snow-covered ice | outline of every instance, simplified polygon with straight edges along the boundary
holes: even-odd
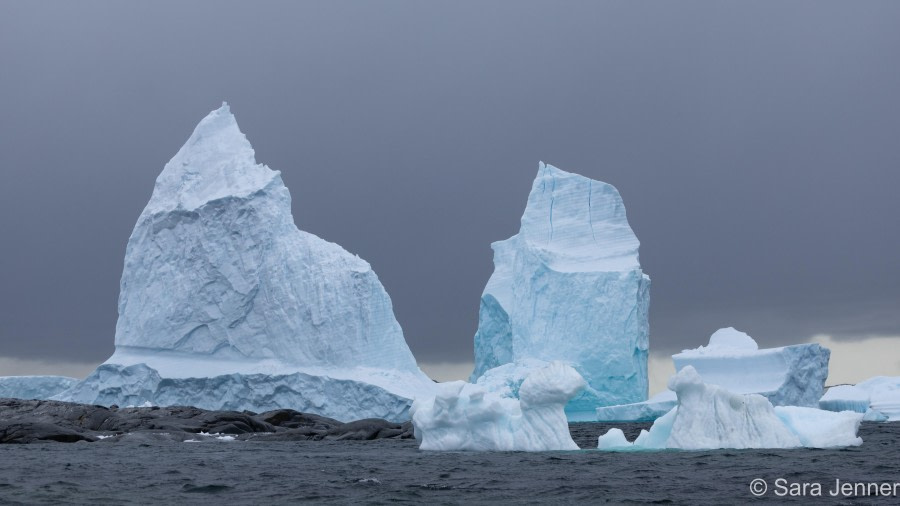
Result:
[[[764,396],[777,406],[797,406],[816,407],[824,391],[831,351],[815,343],[802,344],[759,350],[757,343],[747,334],[730,327],[715,332],[710,338],[709,345],[687,350],[672,356],[677,372],[688,366],[694,367],[707,382],[721,386],[735,393],[756,393]]]
[[[656,420],[649,431],[643,431],[634,442],[629,443],[622,432],[614,429],[598,438],[598,449],[615,451],[673,449],[696,450],[727,448],[756,448],[835,447],[859,445],[863,441],[856,435],[863,415],[850,412],[834,413],[813,408],[776,406],[759,394],[736,394],[719,386],[706,383],[692,366],[686,366],[670,379],[669,386],[677,395],[678,403],[670,412]]]
[[[61,376],[8,376],[4,377],[0,377],[0,398],[32,399],[43,400],[48,399],[54,396],[78,383],[79,379]]]
[[[533,371],[523,380],[518,391],[519,399],[505,397],[487,390],[480,385],[458,381],[440,384],[436,397],[417,399],[413,406],[413,425],[422,450],[525,451],[578,450],[570,434],[564,408],[567,402],[585,386],[585,381],[571,366],[556,361]]]
[[[182,148],[164,168],[128,242],[120,292],[114,354],[85,381],[57,397],[62,400],[109,404],[188,404],[209,409],[269,409],[274,406],[298,409],[343,420],[376,417],[398,420],[408,417],[408,408],[415,394],[432,392],[433,383],[419,370],[394,316],[390,298],[367,262],[334,244],[297,229],[291,216],[290,195],[278,172],[256,162],[253,150],[226,104],[202,120]]]
[[[822,394],[827,376],[830,351],[817,344],[804,344],[760,350],[754,339],[745,333],[730,327],[721,329],[712,334],[708,345],[685,351],[672,356],[677,371],[691,365],[710,383],[716,384],[736,393],[757,393],[766,397],[776,406],[788,405],[816,407]],[[673,391],[664,391],[643,402],[597,408],[597,421],[647,421],[654,420],[666,413],[677,403]]]
[[[595,407],[643,401],[647,398],[648,309],[650,280],[642,271],[638,259],[639,243],[628,223],[622,199],[613,186],[541,163],[529,196],[518,234],[506,240],[493,243],[495,269],[485,288],[481,300],[478,331],[475,336],[475,369],[470,380],[485,385],[509,385],[512,393],[529,371],[556,359],[572,365],[586,379],[587,387],[567,405],[566,411],[571,419],[594,419]]]
[[[627,421],[631,422],[646,421],[653,421],[669,412],[673,408],[677,405],[677,398],[674,392],[670,390],[664,390],[643,402],[620,405],[600,407],[596,409],[596,421],[603,421],[618,422]]]
[[[753,393],[765,396],[776,406],[799,406],[816,407],[825,390],[825,380],[828,376],[828,362],[831,357],[831,351],[815,343],[798,344],[776,348],[759,349],[752,337],[731,327],[716,331],[709,339],[709,345],[672,355],[676,372],[691,365],[707,382],[721,386],[735,393]]]
[[[839,412],[826,411],[815,408],[788,406],[776,406],[774,410],[776,414],[794,434],[800,438],[801,445],[805,447],[821,448],[851,446],[859,446],[863,440],[856,435],[861,421],[859,414],[847,411]]]
[[[822,397],[819,402],[819,408],[835,411],[848,410],[866,414],[866,420],[875,421],[900,421],[900,377],[877,376],[855,385],[841,385],[830,388]]]

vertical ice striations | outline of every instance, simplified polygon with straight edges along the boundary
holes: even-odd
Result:
[[[226,104],[202,120],[186,143],[160,174],[151,198],[129,240],[121,286],[116,337],[117,351],[136,352],[147,349],[209,355],[230,359],[274,359],[296,365],[367,366],[415,371],[419,370],[394,317],[390,299],[367,262],[337,246],[296,228],[290,210],[290,196],[278,172],[256,163],[252,147],[239,129]]]
[[[317,391],[344,388],[309,381],[360,381],[410,400],[420,388],[429,389],[431,383],[418,368],[394,316],[390,299],[368,263],[338,246],[296,228],[290,209],[291,197],[278,172],[256,162],[253,150],[226,104],[200,121],[190,138],[159,174],[151,199],[140,216],[128,243],[120,292],[114,354],[105,364],[122,368],[144,363],[163,379],[206,378],[234,375],[280,375],[280,391],[295,390],[296,404],[335,418],[374,416],[397,419],[402,413],[359,410],[353,403],[358,394],[323,399],[318,407],[304,404]],[[229,406],[248,409],[277,402],[292,402],[289,395],[276,402],[257,376],[252,389],[242,376],[220,389]],[[104,385],[115,383],[125,397],[134,390],[108,371],[97,373],[78,389],[82,398],[104,393]],[[217,409],[217,392],[210,390],[206,399],[192,398],[187,390],[180,400],[168,384],[167,400]],[[113,403],[108,387],[103,400]]]
[[[493,244],[495,269],[482,295],[478,330],[475,337],[475,369],[471,379],[494,385],[498,380],[489,370],[508,364],[521,364],[529,360],[549,361],[560,360],[572,364],[588,383],[586,390],[567,405],[567,412],[572,419],[593,417],[596,406],[643,401],[647,396],[648,310],[650,280],[641,270],[638,259],[639,242],[629,226],[621,197],[613,186],[541,163],[522,218],[520,232],[511,238]],[[524,377],[524,371],[513,374],[518,378]],[[515,365],[500,370],[516,369]]]

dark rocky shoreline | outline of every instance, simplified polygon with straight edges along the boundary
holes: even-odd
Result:
[[[366,419],[345,423],[330,418],[283,409],[261,413],[228,411],[212,411],[186,406],[117,408],[56,401],[1,398],[0,403],[0,444],[21,444],[55,442],[85,442],[157,439],[191,440],[198,436],[220,435],[242,440],[271,441],[413,439],[412,422],[399,424],[380,419]]]

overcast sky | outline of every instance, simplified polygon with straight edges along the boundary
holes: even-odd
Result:
[[[118,291],[126,242],[163,166],[186,140],[197,122],[227,99],[261,162],[284,173],[297,225],[368,259],[390,294],[408,342],[420,363],[470,363],[480,294],[493,269],[490,243],[515,234],[539,160],[615,185],[624,198],[630,223],[641,241],[640,262],[651,278],[651,348],[660,355],[703,344],[719,326],[736,326],[769,347],[825,336],[842,342],[880,336],[900,369],[900,110],[900,2],[776,1],[741,2],[266,2],[0,2],[0,355],[8,363],[99,363],[112,353]]]

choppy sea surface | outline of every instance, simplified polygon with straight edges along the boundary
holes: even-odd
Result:
[[[737,504],[752,501],[777,503],[900,504],[900,497],[882,492],[900,480],[900,423],[864,423],[860,431],[865,443],[859,447],[830,450],[726,450],[695,452],[610,453],[593,450],[597,437],[612,426],[622,427],[630,439],[649,424],[578,423],[570,426],[574,439],[585,450],[568,452],[426,452],[418,450],[415,440],[273,442],[231,441],[207,437],[196,443],[149,438],[134,442],[54,443],[31,445],[0,445],[0,504],[68,504],[75,503],[106,504],[276,504],[305,502],[351,504],[423,503],[432,504],[566,504],[574,502],[628,504]],[[832,495],[836,481],[854,486],[853,493]],[[751,490],[751,482],[764,479],[767,490],[757,498]],[[874,496],[871,483],[880,488]]]

